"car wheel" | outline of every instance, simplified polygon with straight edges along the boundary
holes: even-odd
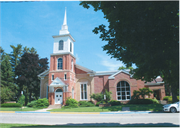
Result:
[[[177,111],[175,107],[171,107],[170,110],[171,113],[176,113],[176,111]]]

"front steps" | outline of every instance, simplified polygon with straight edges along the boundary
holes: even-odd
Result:
[[[48,109],[54,109],[61,108],[63,106],[60,104],[56,104],[54,105],[49,105]]]

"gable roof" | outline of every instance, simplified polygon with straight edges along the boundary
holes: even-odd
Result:
[[[46,70],[38,75],[38,77],[42,78],[49,74],[49,70],[50,69]]]
[[[131,78],[132,76],[128,71],[124,70],[120,70],[108,77],[108,79],[115,79],[115,76],[120,73],[124,73],[130,76]]]
[[[77,68],[88,73],[93,73],[94,71],[89,69],[77,64],[75,64],[76,68]]]
[[[49,86],[56,87],[60,87],[67,86],[62,80],[57,77]]]

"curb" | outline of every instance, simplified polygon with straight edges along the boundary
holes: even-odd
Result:
[[[139,111],[133,112],[134,111],[129,111],[121,112],[123,111],[113,112],[44,112],[30,111],[0,111],[0,113],[38,113],[53,114],[145,114],[152,113],[152,111]]]

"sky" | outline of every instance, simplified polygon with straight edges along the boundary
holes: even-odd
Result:
[[[17,46],[17,44],[21,44],[24,48],[26,46],[30,48],[34,47],[41,58],[48,58],[48,62],[50,62],[50,56],[53,52],[53,47],[54,39],[51,37],[54,35],[59,35],[59,31],[63,23],[64,18],[65,8],[66,6],[67,17],[67,21],[68,29],[70,33],[75,40],[74,47],[74,55],[76,58],[76,64],[83,66],[94,71],[112,71],[117,70],[120,66],[125,66],[122,62],[117,60],[106,54],[102,47],[109,42],[103,41],[99,38],[100,34],[93,34],[92,30],[102,24],[108,26],[108,21],[104,17],[103,13],[100,11],[95,12],[92,7],[88,9],[84,8],[80,4],[79,6],[80,1],[37,1],[35,2],[10,2],[0,3],[1,13],[0,11],[1,19],[0,18],[1,23],[0,25],[1,31],[0,46],[4,49],[6,53],[11,53],[12,51],[11,45]]]

